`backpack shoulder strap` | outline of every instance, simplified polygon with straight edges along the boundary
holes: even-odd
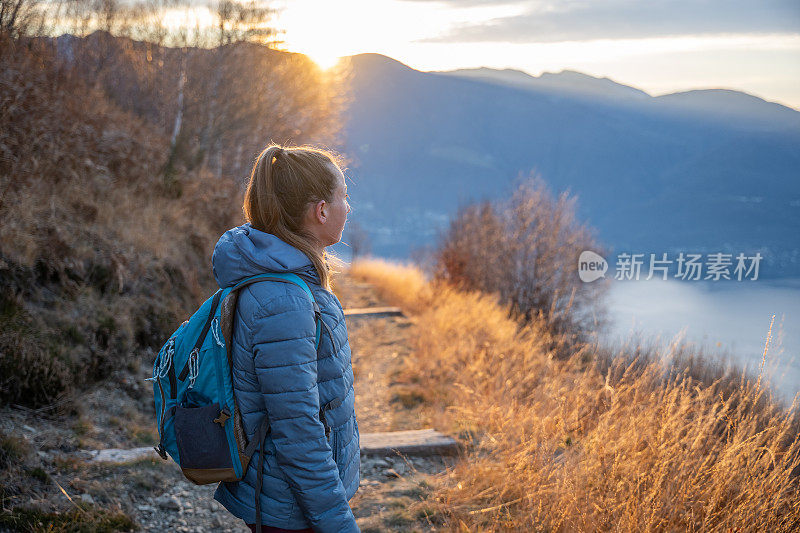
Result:
[[[293,273],[273,273],[253,276],[242,281],[235,285],[230,291],[235,291],[256,282],[266,280],[286,282],[300,286],[311,299],[316,321],[315,347],[319,349],[322,319],[320,309],[313,294],[305,280]],[[268,414],[259,426],[253,439],[246,447],[245,454],[250,458],[258,446],[259,454],[257,472],[257,485],[255,489],[255,499],[256,531],[260,531],[262,526],[261,505],[260,497],[263,481],[264,439],[271,429]],[[328,432],[326,423],[326,437]],[[324,413],[321,409],[320,414]]]
[[[292,273],[265,273],[249,277],[241,281],[232,287],[230,291],[238,290],[246,286],[259,281],[264,280],[278,281],[291,283],[300,286],[312,300],[316,303],[313,293],[305,280],[296,274]]]
[[[243,280],[231,287],[230,292],[237,291],[253,283],[260,281],[276,281],[294,284],[302,288],[311,299],[316,321],[315,346],[318,350],[320,344],[321,324],[324,324],[321,318],[321,311],[317,302],[307,282],[301,277],[293,273],[265,273],[252,276]]]
[[[194,345],[193,353],[199,352],[216,315],[218,306],[223,306],[229,295],[253,283],[266,280],[290,283],[300,286],[311,298],[316,320],[315,347],[319,349],[321,325],[325,323],[321,321],[321,312],[312,292],[306,282],[300,277],[292,273],[266,273],[249,277],[241,281],[232,287],[218,290],[213,297],[209,313],[203,328]],[[184,381],[189,373],[189,360],[186,364],[177,379]],[[233,308],[229,309],[229,313],[234,313],[238,295],[233,296]],[[220,320],[223,313],[221,308],[220,315]],[[223,337],[227,338],[223,330]],[[227,343],[228,349],[232,346]]]

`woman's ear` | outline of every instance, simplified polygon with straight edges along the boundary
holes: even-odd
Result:
[[[327,205],[324,199],[316,203],[314,207],[315,215],[316,220],[321,223],[325,223],[327,216]]]

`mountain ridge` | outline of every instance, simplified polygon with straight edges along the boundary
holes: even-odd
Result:
[[[725,248],[748,252],[763,249],[772,262],[767,270],[779,275],[800,271],[800,250],[793,235],[800,231],[800,188],[795,177],[800,166],[800,112],[736,91],[691,92],[683,96],[618,99],[569,94],[549,88],[539,90],[439,72],[422,72],[374,53],[369,63],[355,60],[351,84],[353,103],[347,111],[346,149],[355,156],[353,205],[363,207],[354,217],[367,227],[377,252],[390,257],[406,257],[413,249],[431,244],[463,202],[507,197],[520,174],[539,173],[556,193],[569,189],[578,197],[579,217],[596,227],[601,240],[616,249],[659,251]],[[676,100],[714,99],[718,96],[734,96],[699,110]],[[762,198],[761,202],[742,202],[740,198]],[[741,101],[754,106],[736,106]]]
[[[517,68],[508,68],[500,69],[486,66],[460,69],[422,71],[409,66],[396,59],[377,53],[363,53],[346,57],[351,58],[362,58],[369,57],[372,62],[384,61],[389,64],[400,64],[403,68],[417,72],[481,80],[510,86],[544,90],[564,90],[578,95],[605,96],[609,98],[658,101],[702,111],[702,105],[708,101],[704,96],[710,92],[732,95],[744,101],[750,98],[750,105],[778,106],[784,111],[800,114],[800,110],[739,89],[717,87],[691,88],[655,95],[637,87],[620,82],[606,76],[595,76],[573,69],[563,69],[557,72],[545,71],[536,76]]]

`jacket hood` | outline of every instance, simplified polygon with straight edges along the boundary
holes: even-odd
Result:
[[[214,276],[220,288],[225,288],[233,285],[247,277],[268,272],[291,272],[308,274],[316,284],[321,282],[310,258],[301,251],[272,234],[255,229],[249,222],[230,229],[223,234],[215,246],[212,257],[212,268]]]

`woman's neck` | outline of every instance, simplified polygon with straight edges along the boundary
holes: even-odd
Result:
[[[313,248],[314,252],[320,256],[323,256],[324,250],[326,248],[317,242],[315,241],[311,243]]]

